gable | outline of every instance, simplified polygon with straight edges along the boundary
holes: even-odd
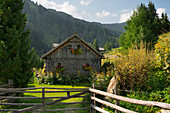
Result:
[[[60,50],[60,49],[66,47],[64,46],[68,46],[69,43],[79,43],[83,45],[85,47],[90,51],[91,51],[96,55],[102,58],[104,58],[104,56],[102,55],[96,50],[92,47],[86,42],[82,39],[76,34],[74,34],[74,35],[68,38],[59,44],[57,47],[52,49],[42,56],[43,59],[47,59],[47,56],[51,56],[52,54],[56,54],[54,53]],[[75,44],[74,45],[75,47]]]

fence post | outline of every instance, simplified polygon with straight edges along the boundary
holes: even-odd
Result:
[[[117,83],[114,90],[114,94],[117,95],[118,95],[118,90]],[[115,105],[119,106],[119,102],[121,102],[119,100],[115,100]],[[116,110],[115,109],[115,113],[120,113],[120,111]],[[115,79],[116,81],[116,77],[115,75]]]
[[[71,96],[70,95],[70,92],[67,92],[67,97]]]
[[[45,88],[43,86],[42,91],[42,113],[45,113]]]
[[[91,105],[92,101],[91,96],[92,98],[92,93],[90,93],[90,113],[92,113],[92,109]]]
[[[13,87],[13,80],[10,79],[8,80],[9,88],[11,88]]]
[[[93,81],[93,89],[95,89],[95,85]],[[96,101],[94,99],[94,104],[96,107]],[[95,93],[93,93],[93,97],[95,97]],[[96,113],[96,109],[94,112]]]

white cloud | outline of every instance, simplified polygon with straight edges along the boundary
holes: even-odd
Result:
[[[97,11],[96,16],[100,18],[106,17],[110,15],[110,12],[106,12],[105,10],[102,10],[102,12],[98,12]]]
[[[83,11],[82,14],[85,15],[86,13],[86,11]]]
[[[84,6],[88,6],[92,0],[81,0],[80,3],[80,4]]]
[[[119,23],[121,23],[126,22],[129,18],[130,20],[130,15],[131,17],[134,11],[136,11],[138,10],[136,9],[134,9],[133,11],[128,10],[124,10],[120,11],[123,12],[120,16]]]
[[[164,8],[158,8],[156,12],[157,14],[158,12],[158,16],[161,17],[162,13],[165,13],[166,9]]]
[[[118,12],[121,13],[129,12],[131,10],[125,9],[122,10]]]
[[[81,18],[80,19],[82,18],[81,15],[80,16],[77,12],[77,8],[69,3],[69,1],[67,1],[62,4],[57,4],[53,1],[43,0],[31,0],[38,3],[39,4],[40,4],[45,7],[51,9],[55,9],[57,11],[61,11],[69,14],[77,18]]]
[[[117,16],[119,14],[113,13],[112,16],[113,17]]]

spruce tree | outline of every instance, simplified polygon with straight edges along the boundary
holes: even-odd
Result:
[[[109,42],[107,40],[106,43],[104,46],[104,50],[106,51],[111,50],[111,46]]]
[[[96,37],[93,42],[93,46],[95,50],[96,49],[98,51],[99,51],[99,47]]]
[[[164,19],[165,17],[166,16],[162,15],[163,20],[159,18],[157,12],[156,14],[156,9],[153,3],[151,2],[149,2],[148,7],[143,4],[142,4],[138,7],[136,11],[133,12],[133,14],[127,22],[127,26],[125,26],[125,31],[120,37],[120,38],[119,42],[122,47],[125,48],[131,47],[132,44],[138,46],[138,48],[141,42],[141,40],[144,44],[148,45],[149,42],[150,47],[154,45],[157,41],[158,39],[158,35],[160,35],[163,28],[164,29],[168,31],[169,29],[170,24],[168,24],[168,18]],[[165,23],[167,24],[164,24]]]
[[[1,43],[0,54],[1,59],[0,62],[4,68],[0,73],[1,73],[0,77],[4,79],[4,82],[8,81],[8,79],[12,79],[14,82],[14,86],[17,87],[26,87],[31,76],[33,75],[32,70],[34,62],[32,55],[32,53],[30,45],[29,34],[29,30],[25,30],[26,20],[27,22],[26,14],[21,12],[24,6],[24,2],[21,0],[0,0],[0,7],[1,11],[0,20],[0,25],[4,26],[0,29],[0,39]],[[5,54],[4,58],[2,54],[3,53]]]
[[[169,22],[167,14],[165,12],[165,14],[162,19],[162,32],[165,33],[169,32],[170,30],[170,22]]]

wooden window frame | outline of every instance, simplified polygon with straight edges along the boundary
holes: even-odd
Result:
[[[81,46],[79,45],[77,45],[77,49],[80,49]]]
[[[71,49],[72,47],[72,45],[68,45],[68,49]]]
[[[57,63],[57,66],[61,66],[61,63]]]

